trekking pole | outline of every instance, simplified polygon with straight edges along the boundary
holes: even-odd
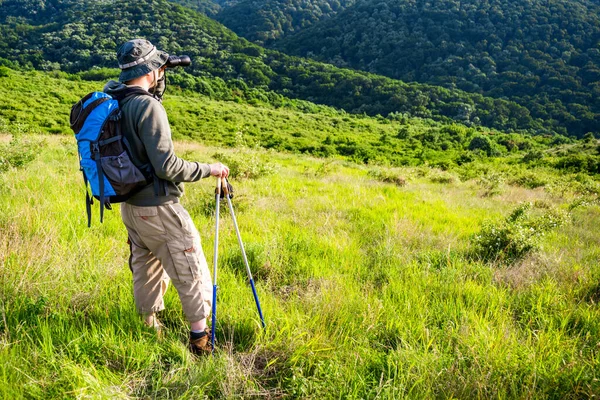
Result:
[[[213,354],[214,354],[215,336],[217,304],[217,268],[218,246],[219,222],[220,197],[221,195],[221,186],[222,182],[221,177],[217,177],[217,185],[215,190],[216,210],[215,240],[214,243],[213,270],[213,287],[212,310],[211,340]]]
[[[227,180],[225,178],[222,182],[223,187],[222,187],[224,194],[227,199],[229,209],[232,219],[244,262],[249,279],[255,301],[261,321],[263,329],[266,327],[265,323],[255,285],[249,265],[243,243],[233,208]]]

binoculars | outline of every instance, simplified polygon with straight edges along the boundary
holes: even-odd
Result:
[[[178,56],[174,55],[168,57],[166,64],[165,64],[167,68],[173,68],[178,66],[185,67],[189,66],[191,63],[191,59],[189,56],[185,55]]]

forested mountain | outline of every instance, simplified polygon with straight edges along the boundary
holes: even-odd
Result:
[[[596,0],[534,0],[530,1],[508,0],[443,0],[437,1],[363,0],[326,21],[320,22],[294,35],[286,36],[275,47],[291,54],[306,56],[338,65],[364,70],[407,81],[414,81],[455,88],[498,98],[510,98],[527,107],[534,118],[557,121],[571,132],[581,135],[588,131],[600,132],[600,6]]]
[[[75,72],[98,67],[116,67],[115,53],[118,44],[135,37],[145,37],[172,54],[185,53],[192,57],[193,63],[188,72],[170,73],[170,82],[184,88],[212,96],[226,92],[234,97],[240,93],[259,90],[264,101],[277,102],[278,95],[334,106],[350,112],[399,118],[405,113],[416,116],[441,120],[453,119],[468,124],[479,124],[505,130],[527,130],[534,133],[557,131],[560,127],[553,121],[538,121],[531,118],[527,109],[509,101],[486,98],[480,95],[419,84],[409,84],[376,75],[343,69],[266,50],[238,37],[224,26],[197,12],[163,0],[143,1],[126,0],[115,2],[60,0],[11,0],[0,3],[0,57],[9,60],[4,62],[16,68],[31,68]],[[30,10],[39,10],[35,15]],[[204,77],[218,77],[209,80]]]
[[[244,0],[235,5],[224,8],[214,17],[219,21],[238,34],[251,41],[262,44],[267,45],[286,34],[296,32],[331,16],[353,4],[356,0]]]
[[[213,17],[222,9],[222,3],[218,1],[208,0],[173,0],[174,2],[186,7],[196,10],[208,16]]]
[[[355,0],[220,0],[170,0],[199,11],[219,21],[241,36],[255,43],[267,45],[286,34],[296,32],[309,26],[320,20],[330,17],[338,12],[355,3]]]

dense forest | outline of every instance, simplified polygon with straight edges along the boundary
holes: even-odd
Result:
[[[219,21],[238,34],[249,40],[260,44],[267,45],[285,35],[299,31],[319,21],[332,16],[349,6],[354,4],[356,0],[287,0],[283,1],[269,0],[246,0],[224,9],[214,17]]]
[[[336,14],[356,2],[355,0],[217,0],[170,0],[174,2],[201,12],[220,22],[241,36],[255,43],[262,45],[268,45],[287,34],[297,32],[321,20]]]
[[[374,0],[362,1],[331,18],[281,40],[275,47],[288,53],[309,57],[343,66],[364,70],[407,81],[414,81],[454,88],[497,98],[507,98],[527,107],[534,118],[557,121],[569,131],[580,136],[589,131],[600,132],[600,6],[597,1],[583,0],[519,1],[511,0],[467,1],[445,0],[433,2],[427,1]]]
[[[234,33],[215,21],[195,11],[161,0],[143,2],[130,0],[121,1],[118,8],[111,2],[60,0],[11,0],[0,3],[0,55],[6,65],[15,68],[32,68],[49,71],[59,70],[71,73],[97,68],[116,67],[115,52],[119,44],[134,37],[145,37],[172,54],[183,53],[189,54],[195,62],[187,72],[170,75],[170,82],[186,89],[220,98],[256,91],[263,93],[261,101],[279,102],[279,95],[337,107],[352,113],[386,116],[393,119],[408,115],[445,121],[455,120],[468,125],[481,125],[508,131],[526,131],[532,133],[567,133],[555,120],[544,121],[532,118],[528,110],[514,102],[486,97],[457,90],[415,83],[407,84],[393,79],[288,56],[278,52],[264,49],[238,37]]]
[[[173,0],[174,2],[186,7],[192,9],[196,10],[208,16],[213,17],[219,13],[222,9],[220,2],[215,1],[211,0]]]

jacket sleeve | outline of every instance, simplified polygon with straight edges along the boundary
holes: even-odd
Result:
[[[180,158],[175,155],[171,136],[171,132],[166,112],[161,103],[150,97],[146,97],[138,104],[141,107],[138,121],[137,132],[145,147],[150,162],[159,178],[174,182],[194,182],[206,177],[210,176],[210,165],[196,162],[190,162]]]

